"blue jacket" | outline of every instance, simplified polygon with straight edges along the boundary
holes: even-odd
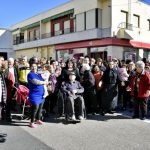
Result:
[[[44,85],[37,85],[32,83],[31,81],[34,79],[41,80],[39,81],[44,81],[41,75],[39,74],[33,73],[35,72],[30,72],[27,77],[28,81],[29,94],[28,94],[30,102],[31,102],[31,104],[37,105],[43,102],[44,100],[43,95],[44,97]]]

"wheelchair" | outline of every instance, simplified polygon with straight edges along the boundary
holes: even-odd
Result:
[[[77,100],[82,99],[81,102],[82,100],[82,111],[82,115],[83,119],[86,119],[86,111],[85,107],[84,100],[83,96],[81,95],[75,99],[74,100],[74,106],[75,116],[76,120],[72,120],[71,117],[72,117],[69,111],[68,104],[69,102],[68,97],[64,92],[64,110],[65,120],[68,122],[80,122],[81,120],[77,117],[80,115],[79,112],[79,107],[80,107],[81,107],[81,106],[79,106],[81,104],[77,102],[79,101]]]

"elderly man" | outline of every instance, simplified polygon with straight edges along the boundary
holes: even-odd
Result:
[[[82,96],[80,95],[84,92],[84,88],[81,86],[80,82],[79,82],[75,80],[76,76],[74,72],[71,72],[69,75],[69,83],[68,81],[64,83],[62,90],[64,90],[62,91],[66,94],[67,100],[66,98],[67,104],[67,110],[69,110],[65,113],[68,113],[69,116],[71,116],[71,120],[76,120],[75,113],[80,121],[81,119],[82,121],[83,117],[84,101]],[[74,104],[77,104],[78,108],[78,112],[75,112],[76,109],[74,108]]]
[[[15,109],[16,101],[17,92],[16,88],[17,88],[19,84],[18,79],[18,74],[17,70],[14,66],[14,60],[13,58],[9,58],[8,61],[8,68],[6,69],[4,75],[5,73],[5,78],[7,89],[7,96],[6,109],[6,113],[7,121],[11,121],[11,109]]]
[[[131,90],[131,95],[134,96],[135,100],[134,101],[134,114],[133,118],[139,118],[139,112],[141,109],[141,119],[144,120],[146,118],[147,114],[147,101],[149,96],[150,84],[150,74],[146,71],[145,70],[145,65],[143,61],[138,61],[136,64],[136,74],[133,76],[129,86],[127,89],[127,90]]]
[[[7,91],[5,82],[3,72],[1,71],[2,61],[3,61],[0,56],[0,113],[1,119],[4,119],[5,115],[4,117],[5,113],[4,115],[4,108],[6,103],[7,95]]]

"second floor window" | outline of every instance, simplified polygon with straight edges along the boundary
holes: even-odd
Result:
[[[133,26],[139,28],[140,28],[140,16],[134,14],[133,17]]]
[[[128,12],[121,10],[121,16],[122,28],[128,28]]]
[[[54,23],[54,35],[60,35],[60,31],[61,33],[60,28],[60,23],[56,23],[55,25]]]
[[[64,34],[70,33],[70,20],[68,20],[64,22]]]
[[[28,41],[32,41],[40,39],[40,28],[35,28],[28,30]]]

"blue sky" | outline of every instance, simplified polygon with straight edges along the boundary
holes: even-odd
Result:
[[[1,0],[0,5],[0,27],[5,27],[7,28],[14,24],[38,14],[41,12],[42,12],[55,7],[59,5],[67,2],[71,0]],[[144,1],[150,4],[150,0],[142,0]]]
[[[142,0],[146,2],[144,3],[146,3],[150,4],[150,0]]]
[[[55,7],[59,5],[67,2],[71,0],[0,0],[0,27],[4,27],[7,28],[14,24],[15,24],[21,21],[31,17],[45,11]]]

